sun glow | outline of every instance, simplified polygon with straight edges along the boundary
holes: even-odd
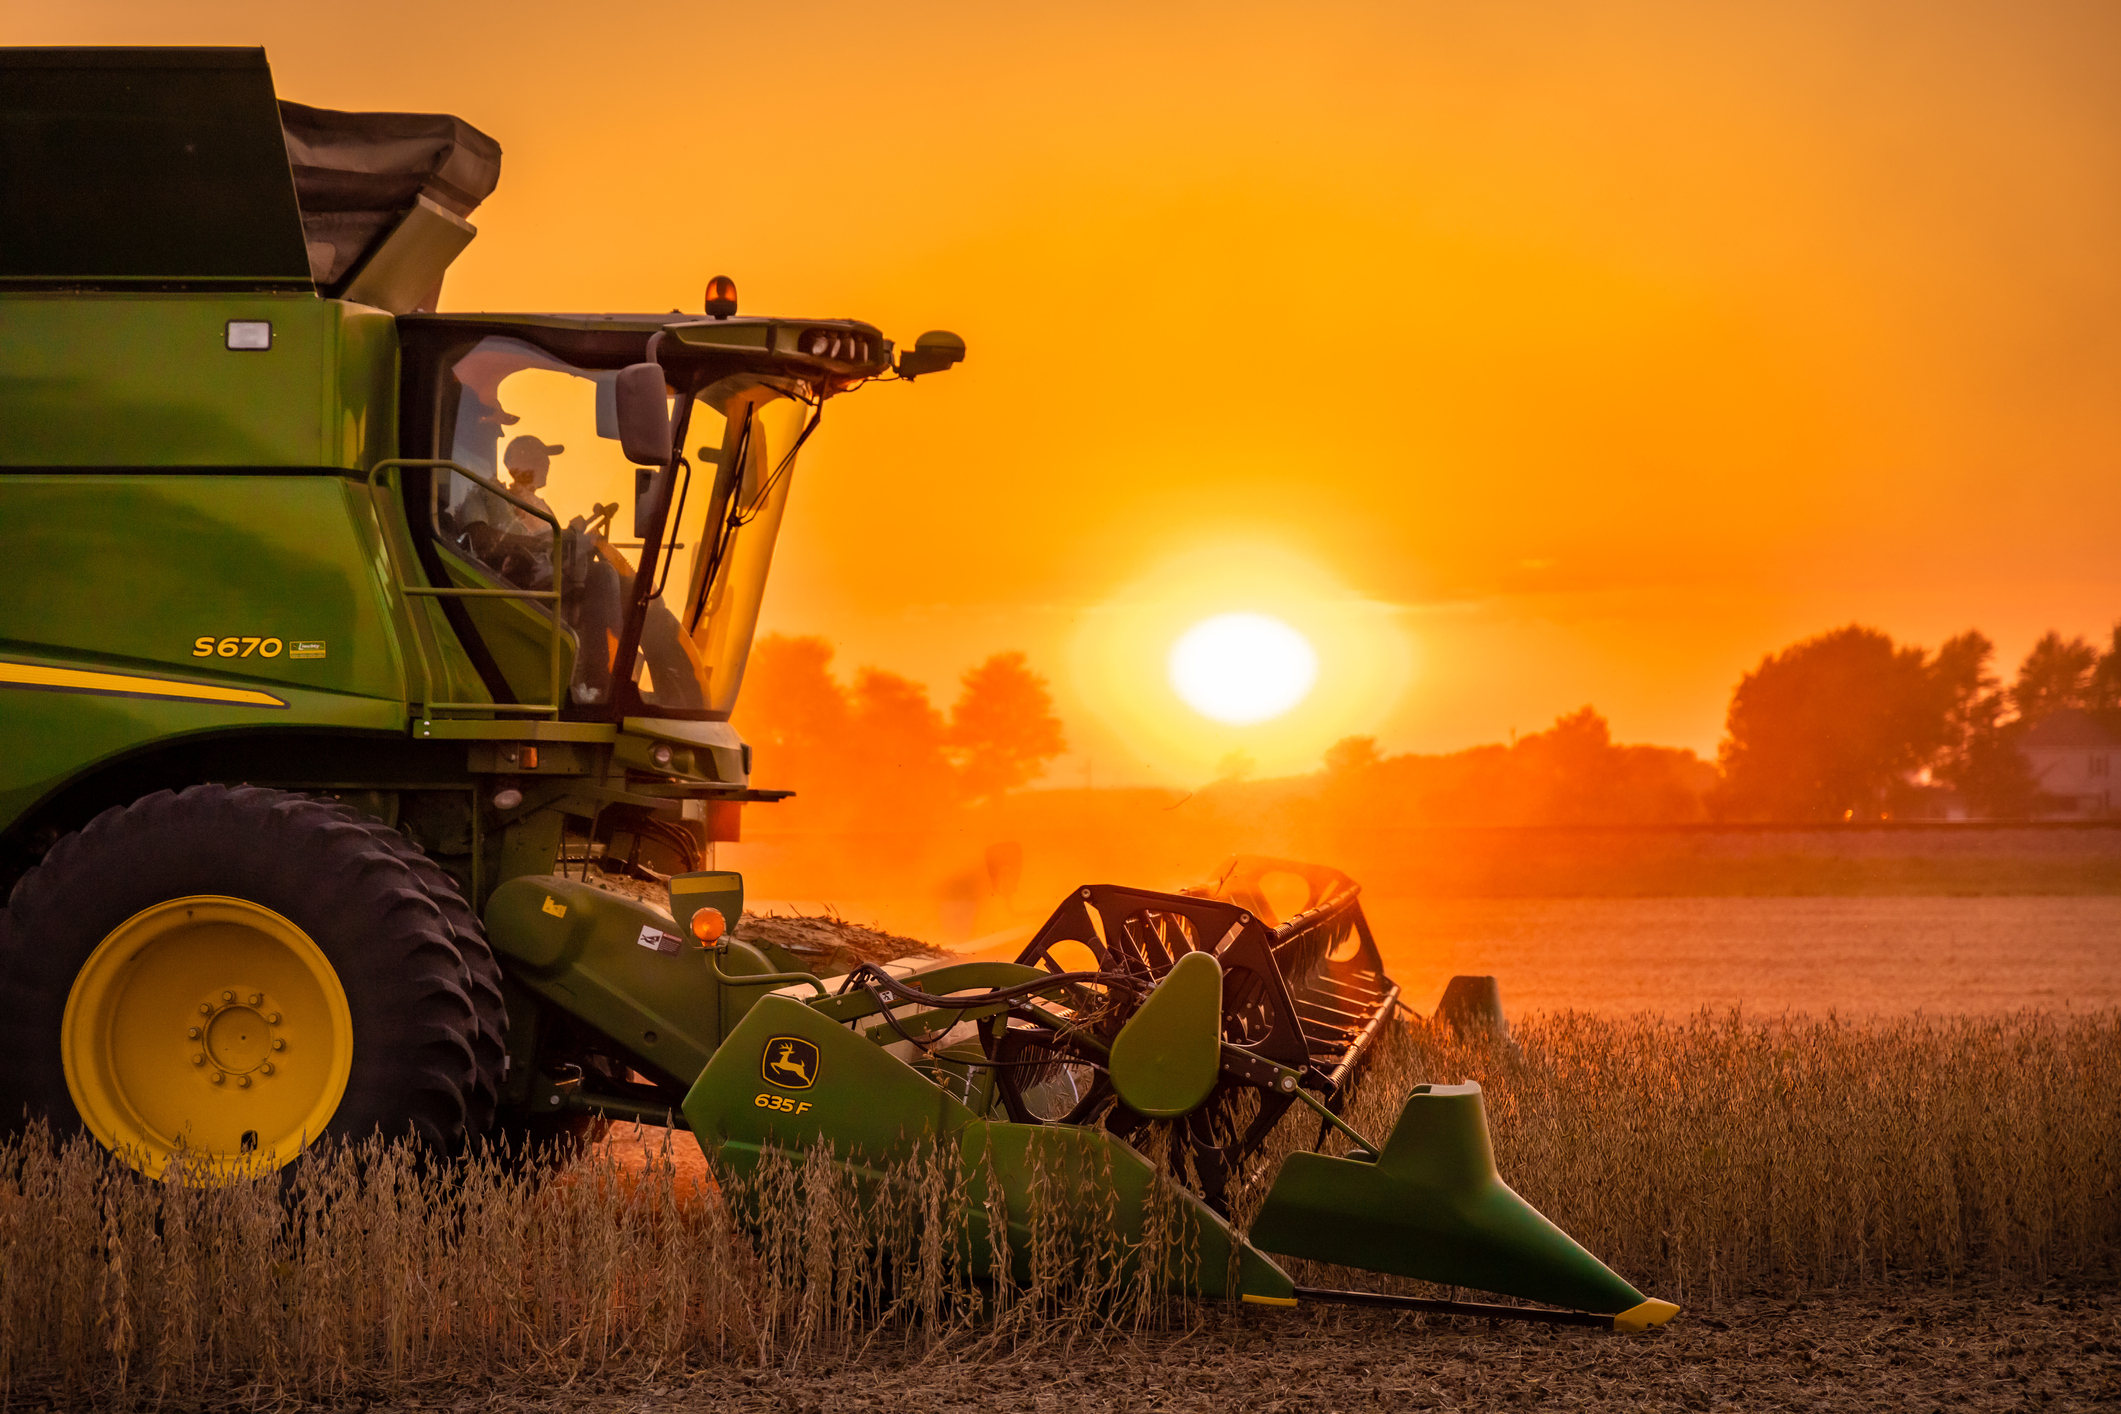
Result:
[[[1227,613],[1194,624],[1173,646],[1167,662],[1167,675],[1175,691],[1194,710],[1211,719],[1233,725],[1245,725],[1280,717],[1308,696],[1317,678],[1318,656],[1303,635],[1283,621],[1258,613]]]
[[[1145,768],[1176,783],[1198,783],[1236,760],[1262,776],[1316,770],[1324,750],[1340,737],[1378,732],[1402,701],[1411,673],[1413,646],[1398,608],[1365,596],[1278,544],[1233,539],[1182,551],[1082,616],[1071,651],[1074,694]]]

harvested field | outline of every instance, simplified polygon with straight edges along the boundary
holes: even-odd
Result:
[[[2121,1404],[2121,1298],[2112,1289],[2038,1291],[1878,1291],[1789,1302],[1749,1299],[1639,1337],[1350,1311],[1308,1317],[1215,1319],[1193,1335],[1112,1346],[1085,1359],[1040,1354],[985,1367],[935,1361],[891,1370],[737,1379],[707,1377],[673,1391],[669,1407],[761,1411],[931,1410],[937,1414],[1014,1409],[1100,1414],[1106,1411],[1257,1411],[1274,1414],[1338,1414],[1342,1411],[1507,1409],[1844,1411],[1966,1409],[2092,1410]],[[525,1392],[519,1408],[567,1408],[549,1395]],[[576,1407],[635,1407],[623,1396]]]
[[[2059,1414],[2121,1407],[2121,1297],[2112,1286],[2047,1286],[1877,1287],[1792,1300],[1745,1298],[1638,1337],[1348,1311],[1286,1316],[1208,1314],[1195,1331],[1123,1340],[1056,1342],[1010,1354],[969,1360],[956,1351],[884,1348],[857,1362],[814,1361],[794,1370],[695,1364],[560,1380],[503,1372],[475,1381],[441,1378],[351,1383],[325,1402],[291,1398],[273,1386],[241,1384],[136,1403],[177,1413],[321,1408],[546,1413],[715,1410],[739,1414],[990,1414],[997,1409],[1064,1413],[1337,1414],[1341,1411],[1540,1409],[1687,1411],[2041,1410]],[[47,1380],[12,1388],[7,1407],[27,1411],[85,1408],[90,1402]]]
[[[1390,1033],[1349,1115],[1377,1135],[1415,1082],[1481,1080],[1503,1172],[1526,1196],[1638,1286],[1688,1307],[1671,1329],[1635,1339],[1344,1312],[1244,1315],[1160,1296],[1129,1274],[1137,1256],[1094,1241],[1080,1194],[1052,1190],[1021,1281],[977,1282],[936,1223],[965,1193],[954,1161],[932,1150],[892,1174],[881,1201],[865,1207],[822,1155],[769,1166],[749,1185],[723,1181],[638,1130],[559,1175],[490,1162],[437,1167],[394,1148],[312,1155],[288,1181],[144,1185],[88,1143],[56,1146],[34,1134],[0,1144],[0,1389],[79,1405],[212,1401],[391,1401],[472,1408],[501,1393],[526,1406],[677,1399],[760,1408],[956,1407],[1003,1392],[1034,1409],[1051,1399],[1086,1408],[1466,1406],[1523,1402],[1819,1407],[1830,1393],[1854,1409],[1921,1393],[1922,1407],[2047,1396],[2053,1408],[2113,1385],[2121,1227],[2121,1015],[2027,1015],[1983,1020],[1617,1022],[1580,1016],[1533,1018],[1502,1038],[1408,1022]],[[1413,1283],[1298,1264],[1303,1283],[1413,1291]],[[1264,1196],[1258,1182],[1234,1196],[1241,1224]],[[1276,1146],[1308,1145],[1315,1129],[1289,1125]]]

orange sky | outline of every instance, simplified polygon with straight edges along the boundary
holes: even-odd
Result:
[[[846,668],[873,661],[953,691],[956,674],[993,650],[1022,647],[1054,681],[1075,744],[1064,778],[1198,780],[1200,765],[1130,729],[1084,640],[1173,567],[1261,555],[1328,583],[1397,656],[1392,688],[1331,728],[1375,730],[1388,749],[1443,750],[1534,728],[1591,701],[1622,737],[1713,749],[1731,684],[1765,649],[1854,618],[1923,643],[1978,625],[2014,660],[2045,627],[2103,635],[2121,608],[2121,11],[2106,3],[1544,3],[893,5],[205,4],[15,0],[6,43],[265,43],[283,96],[325,106],[456,111],[503,142],[504,176],[444,294],[447,308],[696,308],[708,274],[734,275],[749,311],[865,317],[899,339],[946,326],[971,343],[961,370],[835,403],[806,463],[767,611],[770,626],[831,636]],[[1284,766],[1324,744],[1283,735],[1255,755]]]

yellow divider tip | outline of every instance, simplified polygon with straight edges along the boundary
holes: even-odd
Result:
[[[1679,1313],[1681,1307],[1666,1301],[1652,1298],[1612,1317],[1614,1330],[1618,1332],[1638,1332],[1666,1323]]]
[[[1246,1293],[1241,1296],[1242,1302],[1268,1306],[1289,1308],[1299,1305],[1295,1297],[1278,1297]]]

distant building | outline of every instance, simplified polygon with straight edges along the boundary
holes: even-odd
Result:
[[[1959,792],[1939,784],[1910,782],[1897,788],[1893,794],[1891,808],[1886,818],[1904,821],[1964,821],[1970,818],[1969,807]]]
[[[2021,739],[2021,749],[2042,798],[2035,809],[2035,819],[2093,818],[2113,814],[2121,803],[2121,786],[2114,778],[2115,763],[2121,760],[2121,739],[2082,709],[2061,709],[2034,723]]]

